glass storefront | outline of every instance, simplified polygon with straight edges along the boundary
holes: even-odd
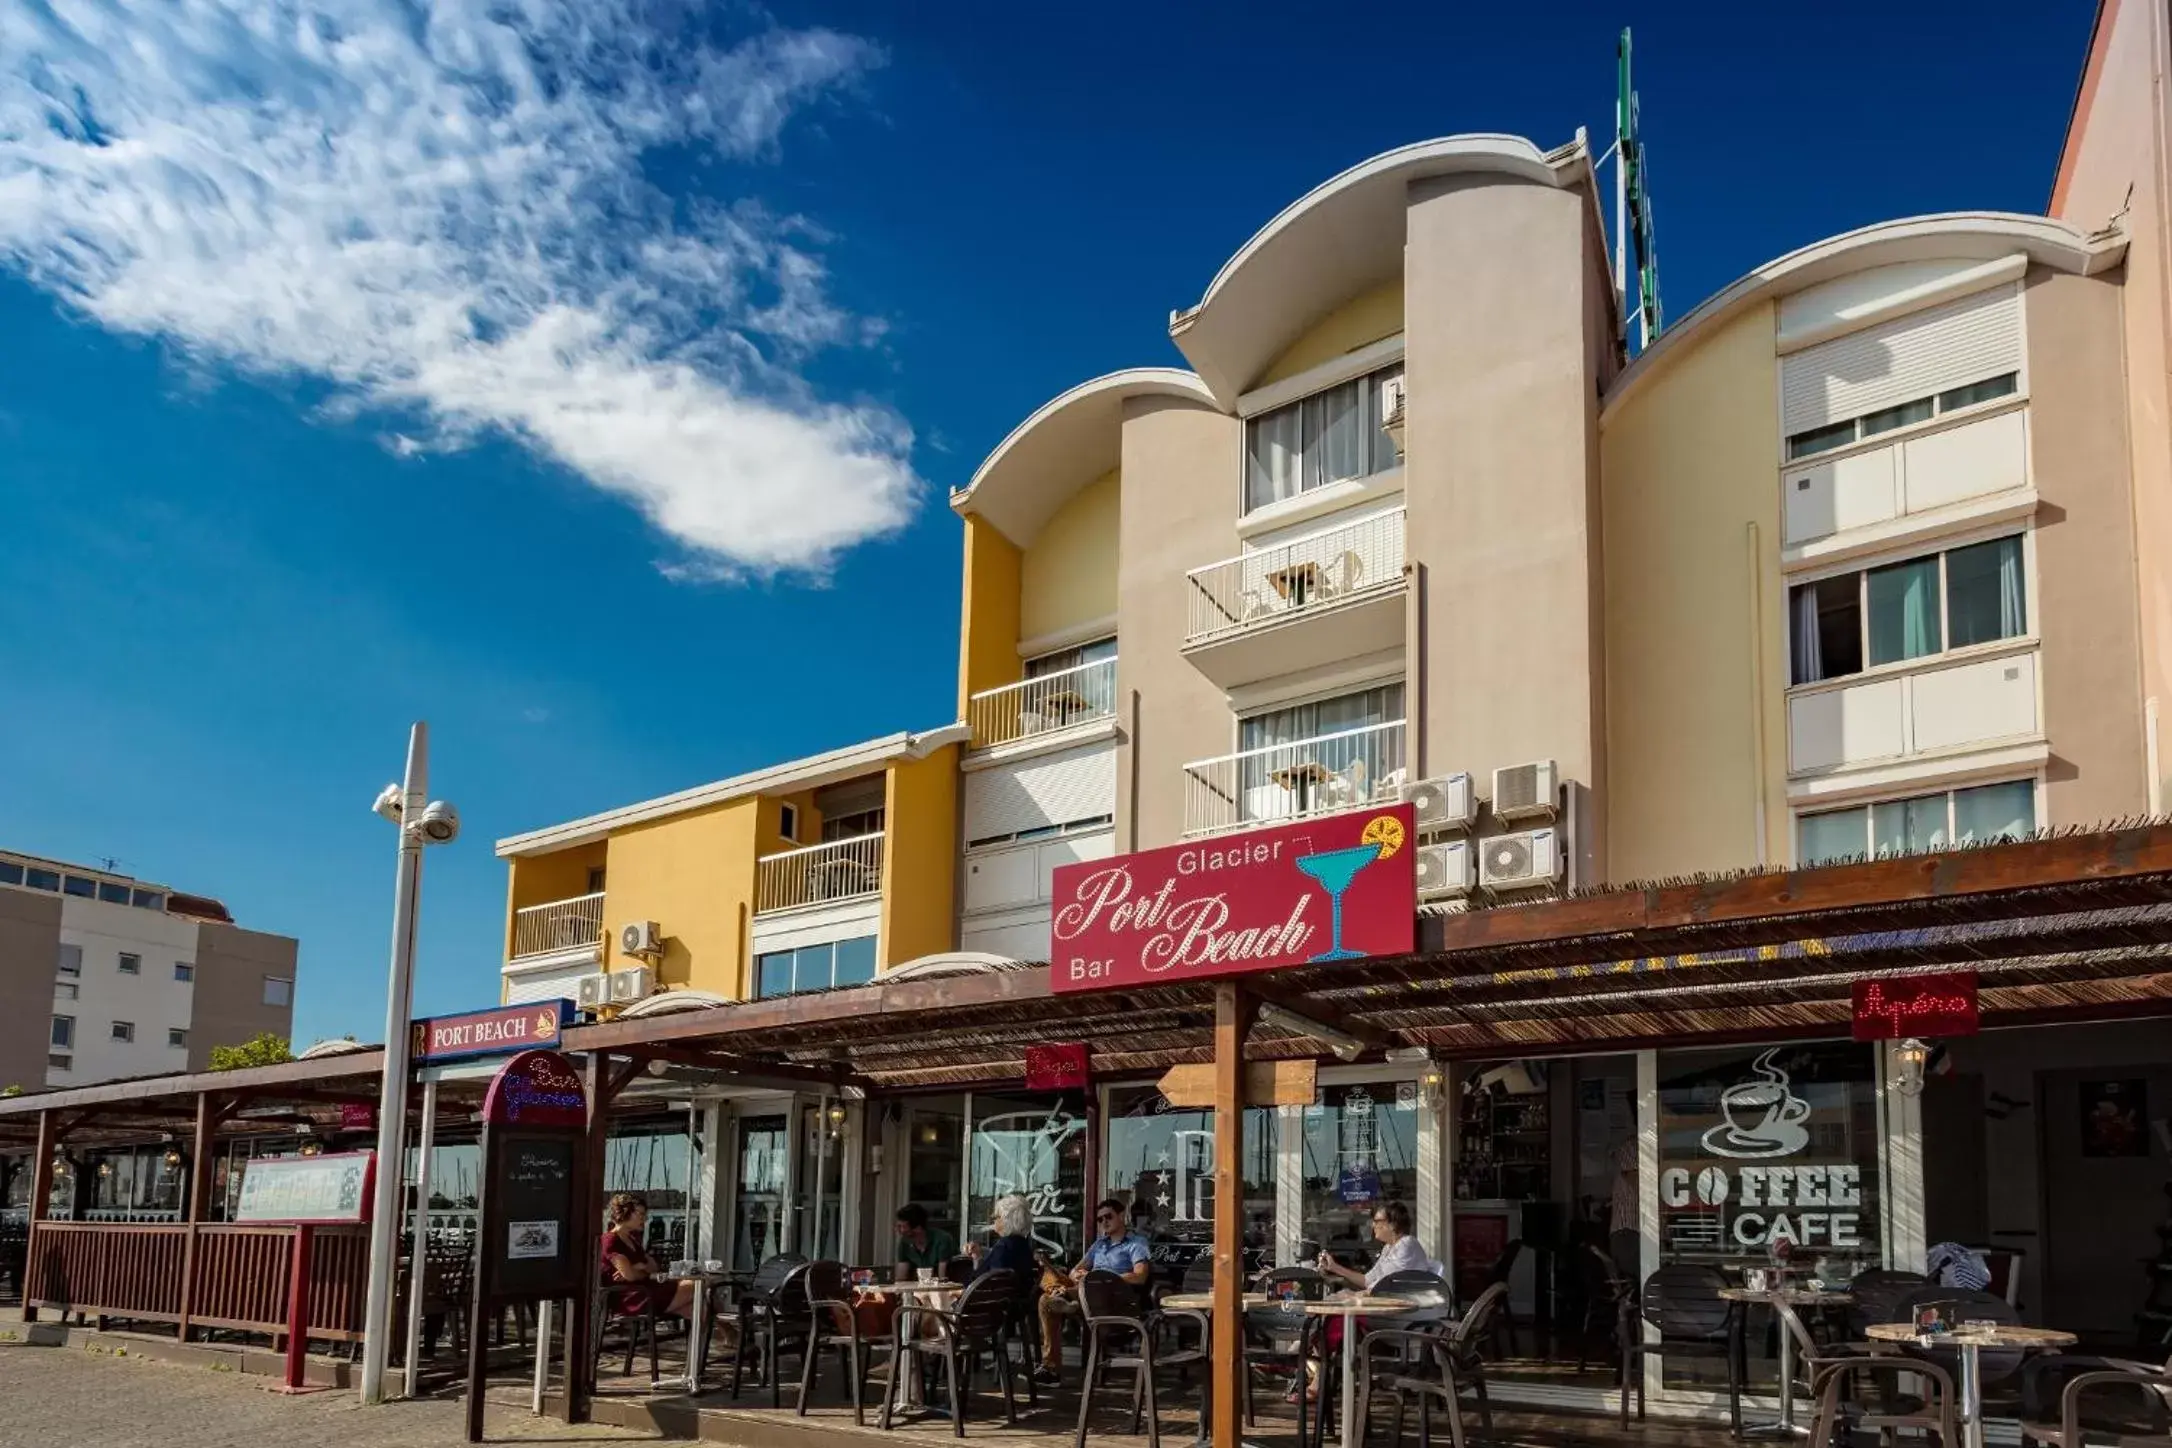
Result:
[[[801,1108],[800,1167],[794,1189],[795,1235],[796,1249],[813,1259],[839,1258],[843,1205],[846,1110],[840,1102],[804,1104]]]
[[[1418,1150],[1419,1086],[1416,1081],[1322,1085],[1313,1104],[1302,1111],[1299,1239],[1295,1251],[1296,1260],[1307,1261],[1324,1249],[1345,1263],[1370,1262],[1376,1250],[1369,1222],[1375,1204],[1396,1199],[1412,1205],[1419,1199]]]
[[[1033,1238],[1062,1258],[1075,1257],[1084,1244],[1080,1228],[1086,1217],[1085,1188],[1086,1117],[1083,1100],[1075,1095],[1004,1095],[975,1093],[970,1099],[971,1143],[968,1176],[967,1237],[983,1237],[997,1198],[1014,1193],[1025,1196],[1033,1221]]]
[[[1211,1249],[1214,1227],[1216,1143],[1212,1111],[1172,1107],[1152,1084],[1113,1087],[1107,1092],[1108,1127],[1102,1165],[1102,1195],[1126,1202],[1134,1229],[1149,1236],[1158,1273],[1179,1278],[1195,1256]],[[1243,1164],[1246,1262],[1255,1268],[1274,1265],[1278,1145],[1276,1112],[1271,1108],[1250,1108],[1245,1112]]]
[[[732,1227],[730,1235],[730,1260],[735,1270],[751,1270],[783,1250],[784,1200],[789,1150],[790,1118],[783,1114],[747,1116],[738,1122],[737,1164]]]
[[[904,1200],[919,1204],[928,1214],[931,1228],[962,1244],[967,1238],[960,1216],[963,1200],[964,1166],[964,1110],[962,1097],[912,1104],[906,1118],[907,1165]],[[875,1257],[888,1262],[888,1236],[893,1230],[890,1220],[875,1223]]]

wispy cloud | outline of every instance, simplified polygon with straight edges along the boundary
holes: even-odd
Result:
[[[679,578],[820,567],[838,550],[903,524],[917,494],[906,422],[881,404],[820,397],[803,374],[817,350],[865,344],[880,328],[829,297],[816,227],[743,196],[668,196],[643,177],[643,159],[661,147],[692,147],[744,162],[774,159],[790,120],[882,61],[868,42],[829,30],[768,30],[729,45],[713,42],[679,8],[645,0],[264,0],[0,0],[0,260],[113,330],[164,337],[196,356],[263,375],[306,373],[335,383],[338,407],[402,418],[386,435],[405,457],[498,429],[635,505],[684,549]]]

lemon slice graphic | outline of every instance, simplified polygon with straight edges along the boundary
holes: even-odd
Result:
[[[1399,820],[1390,816],[1382,816],[1369,821],[1361,832],[1360,843],[1378,845],[1378,858],[1383,860],[1392,857],[1403,847],[1406,832]]]

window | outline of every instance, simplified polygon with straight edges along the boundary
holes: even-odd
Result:
[[[80,898],[95,898],[96,890],[96,882],[88,878],[70,875],[63,879],[62,892],[68,896]]]
[[[1864,857],[1884,857],[2027,836],[2036,830],[2034,782],[2022,780],[1929,794],[1800,816],[1797,821],[1798,859],[1803,866]]]
[[[1105,660],[1113,660],[1117,654],[1117,639],[1111,637],[1042,655],[1024,661],[1024,677],[1031,679],[1061,673]]]
[[[121,974],[139,975],[141,970],[141,955],[123,952],[118,955],[118,969]]]
[[[98,897],[102,902],[126,905],[130,903],[131,893],[127,884],[107,881],[100,881],[97,886]]]
[[[81,977],[82,947],[75,944],[63,943],[58,946],[58,955],[56,969],[58,975],[64,977]]]
[[[1245,510],[1249,511],[1337,482],[1373,475],[1399,466],[1392,439],[1380,428],[1382,384],[1403,374],[1401,362],[1249,419],[1246,426]]]
[[[133,1042],[135,1038],[135,1028],[133,1022],[115,1021],[111,1025],[111,1040],[118,1042]]]
[[[798,811],[796,806],[789,803],[782,803],[779,807],[779,834],[783,839],[796,843],[799,835]]]
[[[61,883],[60,875],[55,871],[34,867],[26,867],[24,883],[31,888],[54,892],[59,891]]]
[[[1132,1226],[1149,1237],[1157,1263],[1180,1275],[1191,1260],[1212,1250],[1216,1152],[1213,1111],[1170,1107],[1153,1084],[1112,1087],[1099,1196],[1126,1201]],[[1244,1244],[1247,1267],[1273,1266],[1277,1204],[1278,1119],[1274,1108],[1246,1107],[1241,1172],[1244,1191]]]
[[[52,1017],[50,1039],[50,1045],[56,1048],[72,1048],[74,1044],[75,1017],[56,1014]]]
[[[69,981],[57,981],[55,985],[55,1000],[75,1000],[79,998],[79,984]]]
[[[1404,686],[1399,682],[1346,695],[1255,714],[1240,720],[1240,750],[1246,751],[1402,721],[1404,714]]]
[[[193,964],[188,962],[176,962],[174,966],[174,978],[177,983],[189,983],[193,981],[194,969]]]
[[[21,864],[10,861],[0,861],[0,884],[19,885],[23,883],[24,868]]]
[[[168,1035],[168,1044],[170,1049],[187,1049],[187,1030],[183,1028],[169,1028]]]
[[[262,1004],[275,1007],[286,1007],[292,1005],[292,979],[275,977],[265,977],[263,981]]]
[[[765,953],[757,956],[757,995],[762,998],[869,983],[875,975],[875,937],[869,936]]]
[[[1843,447],[1860,440],[2015,394],[2018,387],[2018,373],[2009,373],[1890,407],[1862,416],[1793,434],[1787,439],[1788,457],[1792,460]]]
[[[885,810],[879,807],[830,817],[823,820],[820,830],[820,840],[824,843],[882,833],[885,825]]]
[[[1790,637],[1793,683],[1799,685],[1857,674],[1865,668],[1892,664],[2026,634],[2028,626],[2022,537],[2014,535],[1918,558],[1796,585],[1790,591]]]
[[[51,1070],[68,1071],[72,1069],[72,1056],[59,1054],[48,1054],[48,1065]]]
[[[138,888],[132,891],[131,903],[136,907],[162,911],[165,907],[166,898],[163,892]]]
[[[586,893],[591,894],[601,893],[605,890],[606,874],[606,866],[591,866],[586,873]]]

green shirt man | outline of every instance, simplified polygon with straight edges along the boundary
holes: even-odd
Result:
[[[912,1280],[922,1268],[939,1274],[946,1263],[957,1255],[957,1244],[949,1234],[929,1226],[927,1210],[916,1203],[906,1203],[896,1214],[897,1247],[895,1281]]]

